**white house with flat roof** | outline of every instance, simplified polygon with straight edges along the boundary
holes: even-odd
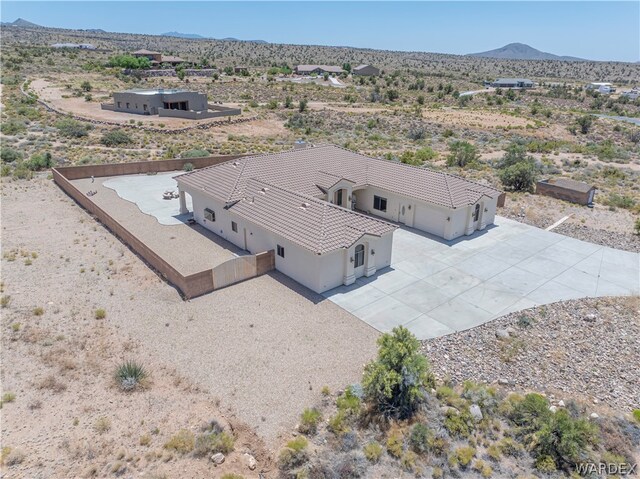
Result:
[[[254,253],[276,250],[275,268],[319,294],[340,285],[350,285],[359,276],[369,276],[390,265],[394,230],[400,225],[406,225],[448,240],[473,233],[493,223],[500,191],[456,176],[391,161],[367,157],[332,145],[325,145],[280,153],[245,157],[177,176],[176,180],[180,194],[181,213],[187,213],[186,194],[192,197],[194,219],[201,225],[245,250]]]

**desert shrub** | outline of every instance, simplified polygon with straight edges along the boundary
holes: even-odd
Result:
[[[112,130],[105,133],[100,140],[102,144],[108,147],[114,147],[128,144],[132,141],[130,137],[124,131],[120,130]]]
[[[304,434],[315,434],[317,431],[317,427],[321,419],[321,413],[316,409],[312,409],[306,408],[301,415],[299,427],[299,431]]]
[[[195,444],[195,437],[194,433],[186,429],[182,429],[173,436],[164,444],[164,448],[168,450],[174,451],[181,454],[185,454],[189,453],[194,450]]]
[[[443,433],[431,435],[428,440],[428,451],[437,456],[441,456],[446,454],[449,449],[450,445],[448,440],[446,436],[446,433],[442,432]]]
[[[221,476],[221,479],[245,479],[244,476],[237,474],[232,473],[228,473]]]
[[[516,458],[521,456],[524,452],[524,447],[519,443],[513,439],[509,437],[504,437],[498,442],[497,446],[502,454],[512,457]]]
[[[421,423],[416,423],[412,429],[409,438],[409,444],[412,450],[419,454],[424,454],[429,448],[429,442],[432,434],[428,427]]]
[[[33,309],[33,315],[36,316],[42,316],[44,313],[44,309],[41,307],[37,307]]]
[[[7,121],[3,121],[0,125],[0,133],[7,135],[15,135],[21,132],[26,130],[26,126],[23,121],[13,120],[9,120]]]
[[[393,329],[391,333],[384,334],[377,341],[379,347],[377,359],[366,366],[363,379],[363,385],[366,397],[376,410],[388,416],[406,418],[412,416],[418,406],[424,399],[424,391],[426,387],[433,387],[435,383],[426,359],[419,351],[420,343],[412,333],[406,328],[400,326]]]
[[[537,470],[543,473],[551,473],[557,470],[554,459],[550,456],[539,456],[535,462],[535,466]]]
[[[2,295],[2,296],[0,299],[0,306],[1,308],[5,308],[8,307],[11,301],[11,296],[9,295]]]
[[[373,441],[365,445],[363,449],[364,454],[367,459],[368,460],[373,463],[377,463],[382,455],[383,449],[381,445],[377,442]]]
[[[343,394],[338,397],[336,401],[337,406],[339,411],[343,411],[347,416],[356,416],[360,413],[361,407],[361,399],[355,393],[353,385],[346,388]]]
[[[8,466],[13,466],[21,464],[24,460],[26,456],[23,450],[16,448],[8,451],[5,456],[3,453],[3,459],[2,463]],[[4,447],[3,450],[4,453]]]
[[[94,424],[94,429],[97,433],[102,434],[109,431],[111,428],[111,421],[106,417],[99,417]]]
[[[422,162],[429,161],[435,159],[438,155],[433,149],[427,146],[422,148],[421,148],[415,152],[415,157]]]
[[[487,449],[487,454],[490,459],[496,462],[499,462],[502,456],[502,452],[498,444],[491,444]]]
[[[70,118],[66,118],[57,122],[55,125],[61,135],[68,138],[78,138],[82,137],[87,136],[90,126]]]
[[[507,189],[515,191],[531,191],[537,177],[538,169],[534,158],[527,154],[527,150],[526,145],[516,142],[514,142],[507,148],[504,157],[498,162],[499,174],[500,180]]]
[[[2,162],[7,163],[12,163],[19,160],[23,159],[23,155],[21,152],[9,147],[3,146],[0,150],[0,158]]]
[[[549,419],[552,413],[549,409],[549,404],[547,399],[542,395],[535,393],[531,393],[526,395],[523,399],[515,403],[508,417],[518,426],[521,434],[528,434],[538,431]]]
[[[213,430],[199,435],[196,437],[194,445],[194,455],[203,456],[218,453],[228,454],[234,450],[234,445],[235,441],[232,435],[224,431]]]
[[[565,409],[560,409],[548,418],[536,434],[536,440],[533,446],[533,454],[538,457],[551,457],[557,467],[567,469],[574,468],[577,463],[585,458],[585,451],[587,446],[596,442],[598,427],[584,419],[573,419]]]
[[[459,410],[452,408],[448,409],[446,413],[445,412],[444,426],[452,436],[461,437],[469,437],[475,428],[475,424],[473,418],[470,413],[468,407],[465,406]]]
[[[25,166],[30,170],[35,171],[39,171],[43,169],[51,168],[53,165],[53,159],[51,153],[47,152],[43,154],[35,154],[26,162]]]
[[[640,409],[634,409],[632,413],[632,417],[634,418],[636,422],[640,423]],[[640,234],[640,221],[639,219],[636,223],[636,229],[639,234]]]
[[[143,365],[133,360],[128,360],[123,363],[116,369],[115,376],[116,381],[124,391],[131,391],[143,385],[143,383],[148,376],[147,372]]]
[[[418,457],[416,453],[412,451],[407,451],[400,457],[400,463],[403,468],[404,469],[410,472],[418,472],[417,461]]]
[[[487,478],[491,477],[493,473],[493,471],[491,467],[483,461],[479,459],[473,462],[472,469],[479,473],[482,477]]]
[[[2,404],[14,402],[16,398],[15,394],[11,392],[7,392],[3,394],[1,399],[0,400],[0,408]]]
[[[282,470],[290,470],[300,466],[308,460],[308,455],[306,450],[308,443],[304,437],[300,437],[288,442],[285,448],[280,453],[278,459],[278,467]]]
[[[459,466],[464,469],[464,468],[468,467],[476,453],[476,449],[472,447],[468,446],[462,446],[455,449],[450,456],[449,461],[450,466],[454,467]]]
[[[407,135],[408,138],[415,141],[420,140],[425,138],[426,132],[424,128],[425,127],[415,127],[409,129]]]
[[[188,162],[183,165],[183,171],[188,172],[192,171],[194,170],[194,166],[193,164]]]
[[[633,197],[625,195],[620,195],[616,193],[612,193],[605,199],[604,203],[609,206],[622,208],[626,209],[630,209],[634,207],[636,203],[635,199]]]
[[[594,116],[592,115],[584,115],[575,120],[577,125],[580,129],[581,134],[587,134],[590,130],[592,126],[594,120]]]
[[[347,414],[343,411],[339,410],[336,414],[329,419],[327,426],[328,430],[336,434],[341,434],[347,432],[349,429],[347,425]]]
[[[476,404],[486,413],[492,413],[496,408],[499,402],[497,397],[495,388],[484,384],[475,383],[471,381],[465,381],[464,384],[461,396],[472,404]]]
[[[99,319],[98,320],[107,318],[106,317],[106,310],[102,308],[98,308],[100,309],[96,309],[94,315],[95,319]]]
[[[181,159],[182,158],[189,158],[206,157],[210,155],[210,152],[206,150],[200,149],[191,149],[180,154]]]
[[[307,110],[308,101],[305,99],[303,99],[299,101],[298,111],[301,113]]]
[[[110,58],[106,65],[106,66],[111,67],[115,67],[129,69],[141,69],[148,68],[151,66],[149,58],[143,57],[135,57],[131,55],[115,55]]]
[[[471,143],[464,141],[454,141],[449,146],[450,153],[447,157],[447,165],[451,167],[457,166],[461,168],[477,166],[480,156],[476,147]]]
[[[391,456],[396,458],[400,458],[403,452],[403,437],[401,431],[397,430],[392,430],[386,441],[386,447],[387,451]]]

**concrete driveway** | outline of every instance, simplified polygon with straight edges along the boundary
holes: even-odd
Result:
[[[511,312],[554,302],[585,297],[631,295],[640,294],[640,255],[592,244],[496,216],[495,225],[484,231],[448,242],[412,229],[400,229],[394,232],[392,266],[368,278],[359,278],[354,285],[339,287],[324,293],[325,297],[380,331],[386,332],[398,325],[405,325],[420,339],[432,338],[471,328]]]

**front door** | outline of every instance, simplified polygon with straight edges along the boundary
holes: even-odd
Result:
[[[364,275],[365,261],[365,247],[363,244],[359,244],[355,247],[354,258],[354,274],[356,278],[360,277]]]
[[[407,213],[406,209],[407,209],[406,205],[402,204],[401,203],[399,210],[398,222],[404,224],[406,224],[406,213]]]

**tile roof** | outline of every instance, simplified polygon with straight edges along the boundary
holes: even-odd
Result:
[[[327,65],[318,65],[311,64],[307,65],[298,65],[296,68],[297,71],[312,71],[318,68],[326,72],[336,73],[340,73],[344,71],[341,67],[337,66]]]
[[[156,54],[160,54],[160,52],[152,51],[144,49],[141,49],[131,53],[134,55],[136,54],[145,55]]]
[[[379,237],[394,231],[397,227],[391,223],[334,205],[310,196],[290,191],[257,179],[249,179],[245,186],[245,196],[228,208],[237,215],[317,254],[323,254],[338,249],[350,247],[365,234]]]

